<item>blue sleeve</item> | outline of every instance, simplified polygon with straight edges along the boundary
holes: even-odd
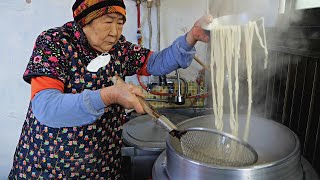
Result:
[[[85,90],[81,93],[77,94],[65,94],[58,90],[54,89],[47,89],[41,91],[37,93],[32,101],[32,109],[34,114],[38,121],[47,126],[55,128],[66,127],[80,126],[84,125],[91,124],[99,117],[104,113],[104,109],[105,105],[102,100],[100,96],[100,90],[93,91],[89,90]]]
[[[179,68],[185,68],[189,67],[196,52],[195,48],[187,43],[186,39],[186,35],[177,38],[172,44],[172,45],[158,52],[153,52],[149,58],[148,62],[147,67],[148,72],[153,75],[163,75],[168,74],[175,70]]]

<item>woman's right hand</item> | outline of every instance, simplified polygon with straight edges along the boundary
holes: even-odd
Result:
[[[122,106],[126,109],[135,109],[137,113],[139,113],[144,114],[145,112],[142,105],[141,104],[137,97],[137,96],[141,96],[144,97],[144,95],[142,89],[135,85],[126,83],[122,81],[118,81],[115,85],[101,89],[100,91],[100,95],[105,105],[108,106],[112,104],[118,104]]]

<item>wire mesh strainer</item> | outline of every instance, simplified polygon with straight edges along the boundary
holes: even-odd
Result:
[[[257,154],[255,150],[248,144],[233,136],[229,134],[211,129],[199,128],[191,128],[184,130],[179,130],[169,119],[162,115],[149,103],[143,98],[139,96],[137,96],[138,99],[146,112],[164,127],[169,130],[171,134],[175,140],[175,144],[180,146],[180,153],[189,158],[195,160],[199,162],[217,165],[222,166],[237,167],[242,166],[248,166],[254,164],[257,160]],[[122,79],[115,75],[112,80],[113,80],[114,84],[120,82],[124,83]]]
[[[198,128],[190,128],[182,132],[181,137],[176,136],[172,133],[174,140],[170,142],[175,143],[174,147],[176,150],[185,156],[193,160],[204,163],[211,164],[219,166],[236,167],[247,166],[252,165],[258,160],[258,156],[255,150],[248,144],[233,136],[229,134],[217,131],[212,129]]]

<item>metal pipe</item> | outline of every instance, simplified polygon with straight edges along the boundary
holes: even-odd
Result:
[[[151,12],[152,8],[153,0],[147,0],[148,15],[148,19],[149,33],[149,48],[151,51],[152,47],[152,25],[151,16]],[[149,76],[148,79],[148,84],[152,83],[151,82],[151,76]]]
[[[316,162],[316,160],[318,149],[317,143],[318,145],[320,141],[320,136],[319,138],[320,134],[320,123],[318,123],[317,133],[316,133],[315,148],[313,153],[313,157],[312,162],[314,165]],[[320,118],[318,119],[319,121],[320,119]]]
[[[184,92],[183,94],[186,98],[188,91],[188,84],[185,78],[181,77],[180,76],[180,80],[184,83],[185,87],[184,85]],[[170,80],[171,79],[177,80],[179,79],[175,76],[171,76],[166,78]]]
[[[178,70],[176,70],[176,74],[178,83],[178,90],[177,94],[175,98],[175,103],[179,105],[181,105],[185,104],[185,98],[182,96],[181,91],[181,87],[180,74]]]
[[[281,90],[283,82],[281,81],[283,81],[282,78],[280,78],[279,81],[279,85],[277,93],[278,95],[277,100],[277,104],[276,109],[278,110],[284,105],[280,106],[281,105],[280,102],[281,104],[280,98],[282,97],[281,94]],[[283,67],[284,63],[283,60],[283,56],[281,56],[280,63],[280,67]],[[284,77],[283,76],[283,68],[281,68],[280,77]],[[279,118],[277,115],[276,119],[279,120]]]
[[[161,31],[160,26],[161,26],[160,17],[160,0],[156,0],[155,4],[156,2],[157,16],[157,50],[160,51],[160,44],[161,46],[160,42],[161,38],[160,39],[161,35]],[[167,85],[166,76],[167,75],[162,75],[164,76],[160,76],[159,79],[159,84],[163,86],[166,86]]]
[[[312,122],[312,117],[314,105],[316,91],[316,87],[318,72],[318,62],[316,62],[315,71],[314,75],[312,91],[310,104],[309,109],[307,123],[306,133],[305,135],[304,144],[303,155],[306,155],[307,151],[308,137],[309,139],[310,134],[310,130]]]
[[[269,118],[268,109],[269,111],[269,100],[270,102],[269,98],[270,100],[269,95],[270,86],[271,82],[270,84],[270,79],[269,77],[267,81],[266,85],[267,83],[266,92],[265,104],[264,111],[264,116],[265,118]],[[270,77],[271,72],[269,71],[271,71],[269,67],[267,74],[268,72],[267,76]]]
[[[306,63],[304,69],[303,75],[304,73],[302,91],[301,95],[302,95],[300,102],[299,114],[298,125],[297,130],[299,133],[300,135],[301,129],[301,121],[302,111],[303,101],[305,98],[305,93],[307,73],[307,67],[308,67]]]
[[[161,40],[160,37],[161,37],[160,34],[161,36],[160,31],[161,31],[160,24],[161,26],[160,17],[160,0],[156,0],[157,14],[157,36],[158,42],[157,40],[158,46],[158,51],[160,51],[160,44],[161,46],[160,41]]]
[[[291,70],[292,72],[291,67],[291,56],[289,56],[288,70],[286,80],[286,86],[285,90],[284,105],[282,111],[283,112],[282,117],[282,124],[284,124],[285,123],[286,115],[287,106],[288,98],[289,87],[291,72],[292,74]]]
[[[151,13],[153,0],[148,0],[147,2],[148,14],[148,18],[149,34],[149,49],[152,49],[152,28]]]
[[[286,1],[287,0],[279,0],[279,9],[278,10],[279,14],[284,14],[285,13]]]
[[[275,110],[273,106],[274,104],[273,100],[275,97],[274,98],[275,90],[276,84],[275,86],[276,80],[276,76],[273,76],[272,81],[271,97],[270,106],[270,112],[269,117],[271,117],[272,116],[274,112],[273,111]],[[273,68],[272,73],[275,74],[277,65],[277,61],[275,61],[275,66]],[[276,57],[274,58],[278,59],[278,53],[276,53]]]
[[[298,74],[299,63],[297,63],[295,70],[295,74],[296,72],[294,79],[293,92],[292,103],[290,109],[289,122],[288,127],[292,129],[292,125],[293,127],[292,123],[294,110],[295,103],[294,103],[297,97],[298,96],[295,96],[297,89],[297,80],[299,73]]]

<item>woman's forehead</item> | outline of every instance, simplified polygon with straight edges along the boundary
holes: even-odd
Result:
[[[106,18],[117,19],[123,20],[124,18],[124,16],[122,14],[118,13],[108,13],[104,15],[103,14],[102,18]]]

